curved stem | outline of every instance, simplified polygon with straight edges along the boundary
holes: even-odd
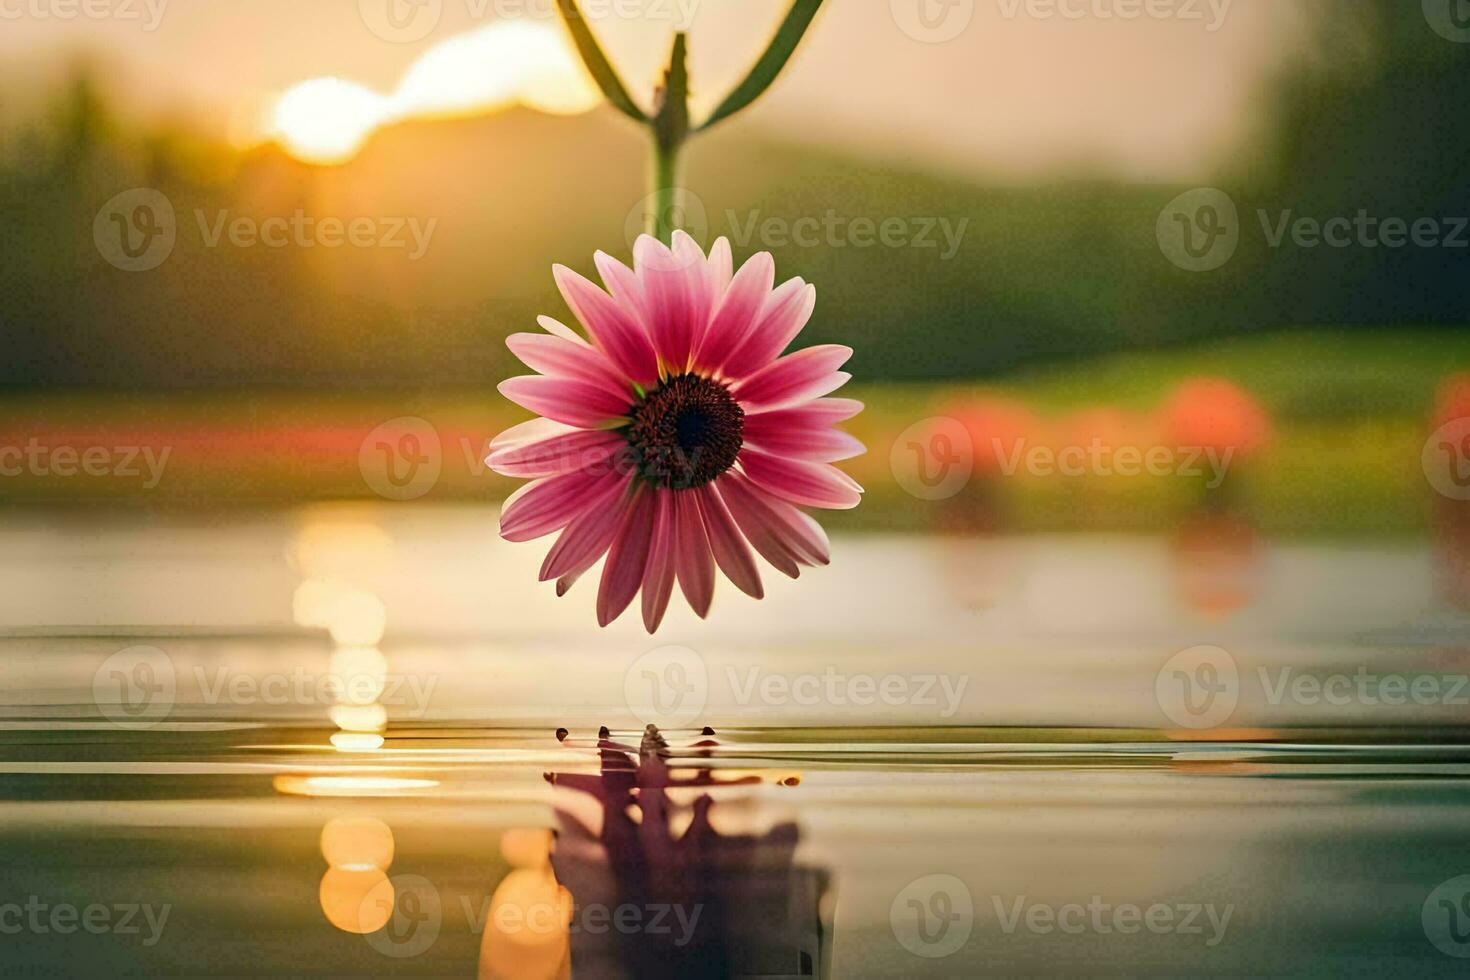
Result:
[[[791,9],[766,50],[747,76],[698,129],[707,129],[746,108],[769,89],[782,72],[802,40],[822,5],[823,0],[794,0]]]
[[[557,0],[558,10],[572,37],[581,59],[604,95],[614,107],[636,121],[646,123],[650,119],[635,103],[587,24],[584,16],[576,0]]]

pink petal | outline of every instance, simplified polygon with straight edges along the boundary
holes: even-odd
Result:
[[[524,486],[509,498],[503,506],[500,521],[500,534],[507,540],[517,542],[529,541],[563,528],[586,509],[599,485],[618,479],[614,474],[580,471],[534,481]]]
[[[744,487],[734,481],[722,477],[717,483],[721,494],[740,530],[757,552],[776,568],[791,578],[799,578],[799,566],[796,556],[782,541],[772,527],[774,521],[761,501],[755,500]]]
[[[533,479],[588,469],[610,469],[625,452],[626,440],[619,434],[605,430],[574,430],[541,441],[526,443],[493,451],[486,461],[492,470],[504,476]]]
[[[559,598],[565,596],[576,582],[585,574],[586,568],[564,576],[556,581],[556,593]]]
[[[594,263],[609,292],[618,303],[633,314],[643,332],[647,335],[647,303],[642,284],[633,270],[615,258],[599,250],[594,256]]]
[[[689,297],[687,312],[689,339],[681,365],[687,369],[692,355],[702,342],[708,327],[716,296],[710,264],[703,251],[691,236],[681,230],[675,230],[672,235],[673,253],[676,259],[683,266]]]
[[[673,494],[674,546],[675,571],[680,587],[694,612],[701,618],[708,616],[714,588],[714,561],[696,498],[691,490]]]
[[[811,426],[824,425],[834,425],[848,420],[862,412],[865,406],[861,401],[845,398],[821,398],[799,405],[782,409],[763,409],[746,413],[753,416],[773,412],[786,413],[794,423]]]
[[[617,531],[624,521],[626,509],[623,500],[632,478],[631,473],[620,479],[611,481],[608,487],[589,500],[587,508],[566,527],[546,556],[540,572],[540,580],[560,579],[573,581],[600,559],[610,546]]]
[[[497,388],[506,398],[546,418],[581,428],[602,427],[627,416],[631,408],[631,395],[620,397],[600,387],[580,381],[540,376],[522,376],[502,382]]]
[[[599,624],[604,627],[616,620],[632,601],[643,581],[648,560],[654,519],[656,494],[651,487],[640,486],[635,493],[610,548],[603,570],[597,602]]]
[[[740,589],[756,599],[762,598],[764,594],[757,567],[749,546],[736,525],[726,505],[712,483],[694,490],[714,558],[725,575]]]
[[[561,322],[549,316],[542,315],[537,317],[538,324],[550,334],[579,345],[587,347],[591,346],[586,339]]]
[[[732,470],[721,476],[719,482],[728,502],[736,495],[757,507],[768,528],[803,565],[826,565],[830,563],[830,542],[824,530],[816,521],[786,501],[770,494],[756,486],[740,473]]]
[[[505,449],[520,447],[580,430],[566,424],[538,417],[505,430],[492,439],[489,449],[492,453]]]
[[[729,240],[721,236],[710,249],[708,260],[708,278],[710,285],[713,306],[717,306],[731,283],[733,271],[733,258]]]
[[[642,615],[647,632],[652,634],[656,632],[667,609],[672,593],[675,574],[674,561],[674,492],[660,489],[652,491],[656,502],[649,558],[642,585]]]
[[[741,451],[739,459],[742,467],[751,482],[771,493],[795,504],[830,509],[852,509],[861,501],[862,490],[850,477],[828,464],[806,462],[763,454],[748,447]]]
[[[747,337],[771,292],[775,271],[774,262],[770,253],[762,252],[751,257],[735,275],[714,314],[695,361],[703,367],[722,372],[725,362]]]
[[[725,375],[732,378],[742,378],[767,366],[787,348],[808,322],[815,308],[816,289],[798,278],[785,283],[769,296],[755,325],[747,338],[722,366]]]
[[[643,327],[630,312],[590,281],[565,266],[556,265],[553,269],[554,278],[569,306],[590,335],[595,346],[604,352],[615,365],[631,379],[646,387],[657,380],[657,364],[652,345]]]
[[[507,338],[507,347],[526,365],[544,375],[582,381],[604,389],[619,397],[630,397],[631,385],[616,367],[600,352],[589,346],[546,334],[516,333]]]
[[[866,451],[862,443],[849,434],[826,425],[812,425],[799,415],[800,409],[788,409],[747,416],[744,422],[744,437],[747,442],[770,454],[784,456],[818,462],[833,462],[861,455]]]
[[[838,345],[825,345],[799,351],[776,361],[733,387],[730,391],[747,411],[771,410],[820,397],[839,387],[850,377],[837,371],[852,355],[853,349]]]
[[[704,255],[686,234],[678,240],[675,252],[650,236],[644,234],[634,245],[635,268],[647,302],[648,327],[661,368],[670,373],[679,374],[685,372],[695,337],[703,335],[708,315],[709,300],[704,272],[706,261]]]

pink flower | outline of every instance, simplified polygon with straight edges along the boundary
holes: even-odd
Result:
[[[860,401],[826,397],[850,378],[839,369],[853,354],[846,346],[820,346],[781,356],[814,312],[816,290],[798,277],[773,289],[775,269],[770,253],[755,254],[735,273],[728,241],[718,240],[707,257],[688,234],[675,232],[672,250],[648,235],[636,241],[632,270],[600,251],[594,258],[608,292],[562,265],[553,269],[556,282],[589,339],[545,316],[538,320],[547,334],[515,334],[507,340],[512,351],[540,375],[512,378],[498,387],[507,398],[543,417],[506,431],[493,442],[487,462],[498,474],[531,479],[505,502],[500,531],[508,541],[527,541],[560,531],[540,570],[541,581],[556,580],[559,596],[606,554],[598,596],[598,619],[604,627],[618,617],[641,590],[643,623],[652,634],[664,617],[676,579],[695,613],[707,616],[714,590],[716,565],[741,590],[759,600],[764,592],[752,550],[793,579],[802,565],[826,565],[831,558],[827,535],[800,507],[848,509],[859,504],[863,488],[830,463],[863,454],[863,444],[832,426],[861,412]]]

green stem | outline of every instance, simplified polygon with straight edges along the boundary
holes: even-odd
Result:
[[[681,185],[679,177],[682,145],[666,145],[660,140],[654,140],[653,167],[653,199],[649,214],[647,232],[667,245],[671,243],[673,231],[679,227]]]
[[[687,37],[682,33],[677,33],[662,84],[656,95],[656,111],[652,121],[653,141],[653,202],[649,232],[666,244],[671,244],[673,231],[681,224],[679,165],[682,149],[689,136],[689,80],[687,62]]]

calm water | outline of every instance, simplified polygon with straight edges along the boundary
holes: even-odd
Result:
[[[680,613],[655,640],[630,623],[596,632],[588,594],[557,602],[533,583],[538,550],[496,541],[493,510],[324,508],[299,512],[198,517],[20,511],[0,523],[0,859],[0,943],[5,971],[23,974],[553,976],[768,976],[1181,975],[1464,975],[1470,956],[1469,630],[1437,584],[1433,549],[1415,543],[1190,545],[1171,539],[1042,538],[977,541],[839,536],[833,567],[774,587],[762,606],[722,591],[708,625]]]

